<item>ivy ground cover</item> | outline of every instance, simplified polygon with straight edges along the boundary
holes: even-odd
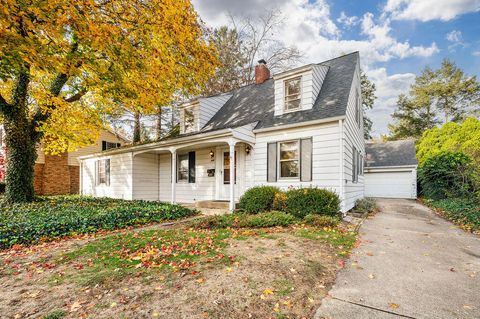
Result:
[[[194,210],[167,203],[135,200],[131,201],[117,199],[74,196],[55,196],[51,197],[42,197],[31,203],[9,205],[0,207],[0,249],[4,249],[17,244],[27,245],[41,241],[46,241],[62,237],[96,232],[102,230],[111,230],[140,225],[183,218],[197,214]]]

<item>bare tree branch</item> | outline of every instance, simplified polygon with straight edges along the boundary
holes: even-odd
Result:
[[[84,88],[82,89],[73,95],[67,98],[65,98],[63,99],[67,102],[74,102],[80,100],[88,91],[88,90]]]

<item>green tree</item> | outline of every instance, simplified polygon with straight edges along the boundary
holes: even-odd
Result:
[[[375,84],[369,80],[367,75],[361,70],[361,85],[362,99],[363,111],[364,137],[367,141],[372,138],[371,133],[373,123],[371,119],[367,117],[366,112],[373,108],[374,103],[377,98],[375,94],[376,90]]]
[[[480,121],[476,118],[471,117],[460,123],[451,122],[444,124],[441,128],[435,127],[424,132],[417,144],[417,157],[420,166],[428,159],[443,152],[461,152],[467,154],[473,161],[476,167],[480,169]]]
[[[408,96],[403,95],[399,97],[397,104],[397,108],[392,116],[396,122],[388,126],[390,129],[390,139],[395,139],[411,137],[415,138],[419,138],[424,131],[433,127],[441,123],[446,123],[450,121],[459,122],[469,116],[477,113],[480,105],[480,85],[475,76],[468,76],[452,62],[445,58],[440,68],[436,70],[426,67],[419,76],[416,77],[415,82],[410,88]]]

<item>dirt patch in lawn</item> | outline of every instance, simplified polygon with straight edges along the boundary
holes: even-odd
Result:
[[[190,233],[186,230],[146,232],[143,237],[130,234],[117,235],[114,239],[97,239],[93,244],[80,247],[71,244],[68,249],[55,247],[42,254],[19,252],[14,259],[12,254],[0,255],[0,313],[7,318],[279,318],[310,318],[333,283],[337,272],[344,263],[340,255],[346,251],[341,239],[345,236],[335,231],[287,228],[268,231],[233,231]],[[177,257],[182,256],[180,248],[189,250],[189,256],[181,259],[186,265],[177,263]],[[149,253],[161,254],[162,258],[149,258]],[[159,238],[169,238],[160,244],[154,245]],[[176,246],[172,254],[164,251]],[[348,243],[352,242],[352,235],[348,233]],[[95,267],[104,264],[104,269]],[[185,241],[185,247],[178,244]]]

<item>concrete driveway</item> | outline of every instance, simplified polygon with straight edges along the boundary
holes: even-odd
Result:
[[[366,220],[360,229],[361,245],[353,251],[348,263],[338,276],[335,285],[316,313],[315,318],[476,318],[480,318],[480,238],[465,232],[432,213],[428,208],[411,200],[389,199],[378,199],[381,212],[374,217]]]

